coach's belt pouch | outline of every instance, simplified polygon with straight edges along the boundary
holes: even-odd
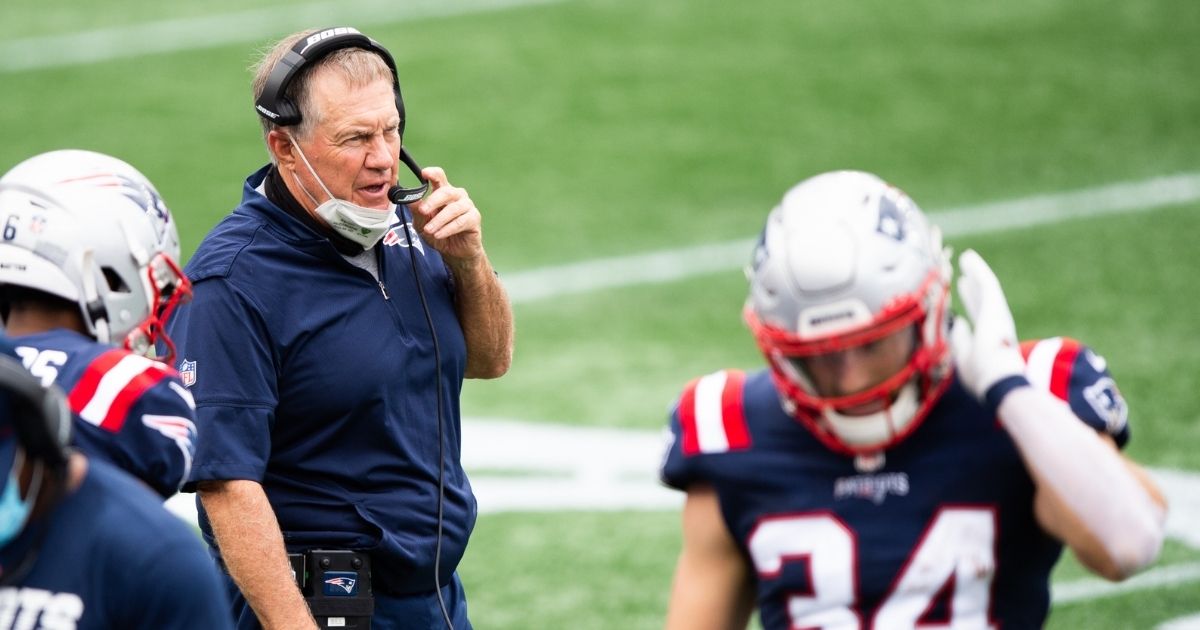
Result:
[[[374,607],[370,557],[367,553],[348,550],[325,550],[315,549],[288,555],[297,584],[304,595],[311,612],[321,629],[331,628],[357,630],[369,630]]]

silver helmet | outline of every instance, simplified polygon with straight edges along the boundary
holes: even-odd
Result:
[[[154,344],[161,339],[171,355],[174,349],[163,328],[174,307],[191,296],[191,287],[178,264],[180,249],[177,230],[169,209],[151,182],[138,170],[118,158],[90,151],[60,150],[37,155],[22,162],[0,177],[0,216],[6,217],[0,242],[0,285],[13,285],[41,291],[77,304],[90,334],[99,341],[121,345],[140,354],[151,356]]]
[[[818,175],[793,186],[769,215],[747,272],[750,288],[743,315],[768,363],[785,408],[807,426],[825,444],[836,451],[853,454],[875,453],[895,444],[915,430],[949,383],[952,364],[948,347],[950,263],[939,232],[905,193],[872,174],[855,171],[839,171]],[[862,391],[837,396],[820,392],[804,368],[805,360],[870,344],[909,328],[916,339],[903,369]],[[870,413],[845,413],[869,405]]]

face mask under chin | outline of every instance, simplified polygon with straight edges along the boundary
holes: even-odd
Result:
[[[325,202],[319,204],[292,170],[292,175],[300,189],[316,206],[314,213],[337,233],[367,249],[373,248],[395,224],[401,221],[392,208],[385,210],[366,208],[335,197],[324,184],[311,165],[295,138],[288,135],[306,167],[328,198]]]

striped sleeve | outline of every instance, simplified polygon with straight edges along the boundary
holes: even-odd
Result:
[[[743,397],[745,373],[737,370],[723,370],[696,379],[687,384],[677,401],[671,416],[670,430],[661,475],[664,482],[673,487],[686,488],[697,474],[695,460],[697,456],[744,450],[751,447],[751,439],[744,413]]]
[[[170,369],[156,361],[118,349],[113,349],[102,354],[94,360],[88,366],[69,394],[68,401],[73,412],[82,420],[113,433],[120,431],[132,406],[142,394],[170,375]]]
[[[1129,440],[1128,406],[1108,369],[1105,359],[1080,342],[1067,337],[1054,337],[1040,340],[1023,342],[1021,349],[1026,361],[1026,376],[1034,386],[1048,391],[1061,400],[1068,403],[1075,415],[1096,430],[1111,435],[1121,447]]]

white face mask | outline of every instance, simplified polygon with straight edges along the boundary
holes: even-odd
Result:
[[[315,213],[337,233],[359,244],[365,249],[372,249],[393,226],[399,223],[400,219],[393,210],[383,210],[367,208],[334,197],[314,170],[294,138],[288,133],[289,137],[306,166],[329,199],[317,205]],[[293,171],[293,175],[302,191],[316,204],[316,199],[310,194]]]

